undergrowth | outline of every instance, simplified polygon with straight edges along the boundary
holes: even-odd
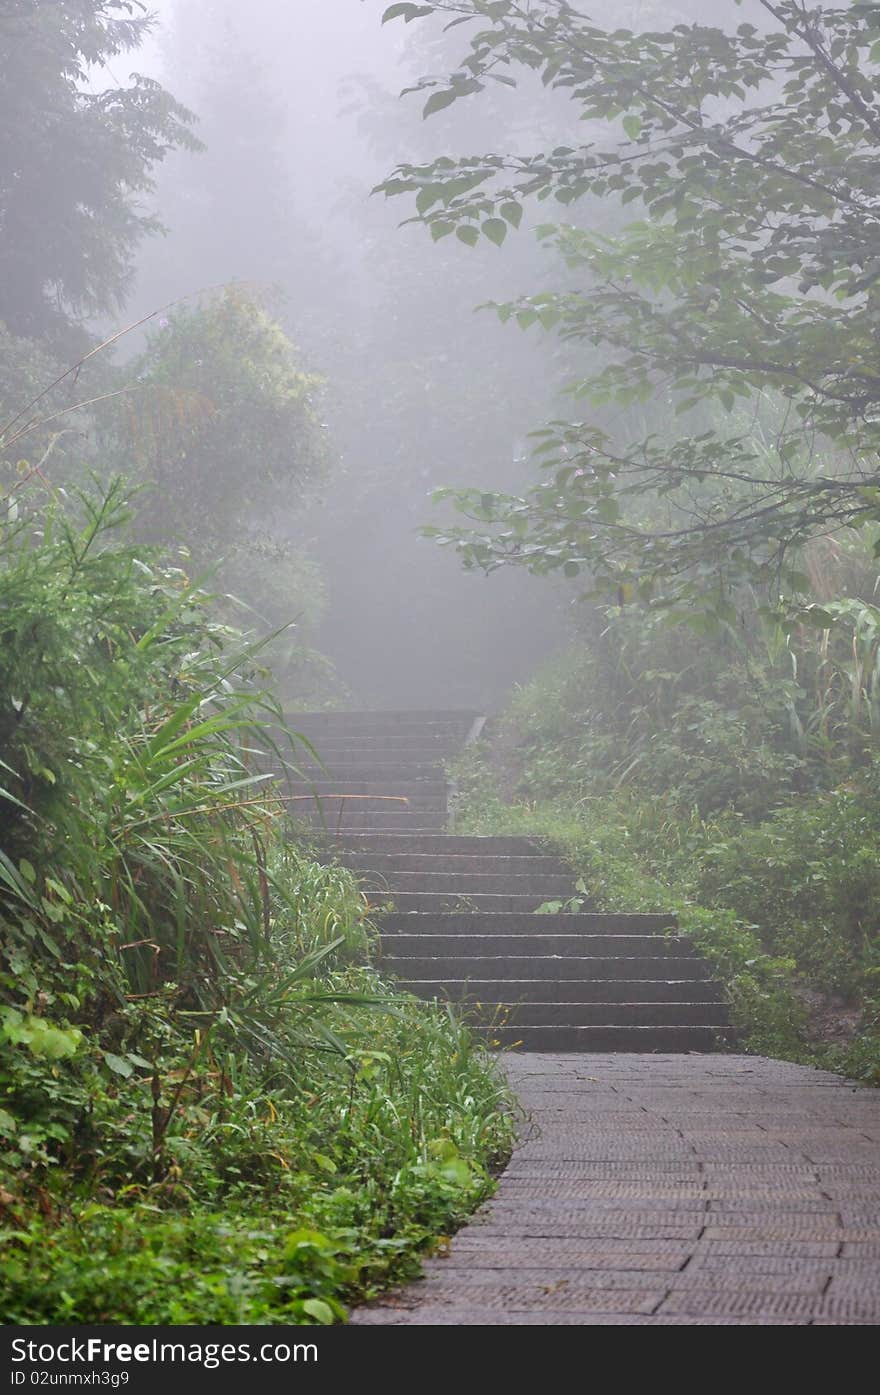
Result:
[[[727,707],[694,693],[669,722],[650,696],[657,659],[648,640],[629,655],[626,679],[606,680],[601,651],[577,651],[518,691],[490,740],[468,752],[457,762],[455,827],[461,832],[526,834],[562,852],[584,887],[585,910],[674,913],[682,932],[693,939],[724,985],[745,1049],[830,1066],[859,1079],[880,1083],[880,818],[876,799],[877,763],[866,737],[858,741],[858,760],[848,760],[842,737],[830,763],[826,746],[817,752],[786,737],[783,702],[762,704],[771,679],[715,674],[710,655],[698,659],[714,694],[725,691]],[[746,690],[738,703],[736,682]]]
[[[74,504],[8,507],[0,531],[0,923],[0,1196],[3,1312],[12,1322],[333,1322],[344,1318],[345,1303],[413,1270],[417,1255],[450,1231],[492,1189],[491,1174],[510,1146],[512,1123],[506,1089],[455,1017],[385,984],[369,963],[373,934],[358,886],[344,869],[319,865],[297,841],[268,764],[294,766],[304,745],[260,683],[259,649],[214,620],[210,599],[154,552],[127,543],[125,492],[119,484]]]

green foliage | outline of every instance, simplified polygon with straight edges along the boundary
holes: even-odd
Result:
[[[581,624],[581,641],[515,693],[503,722],[507,740],[516,745],[516,764],[522,777],[511,788],[528,798],[552,798],[563,792],[578,799],[629,787],[687,816],[695,809],[703,818],[730,810],[758,819],[795,796],[829,788],[855,771],[868,770],[878,748],[878,631],[876,606],[857,597],[806,605],[790,627],[771,623],[755,604],[741,606],[737,624],[711,628],[679,623],[630,605],[588,612]],[[874,565],[861,581],[868,590]]]
[[[730,30],[696,22],[644,33],[605,29],[562,0],[539,0],[533,5],[440,0],[399,14],[408,19],[450,13],[474,26],[467,52],[450,76],[423,78],[416,90],[429,92],[425,116],[524,71],[571,98],[585,141],[524,154],[501,152],[399,166],[380,188],[388,196],[412,196],[415,216],[437,240],[456,231],[465,242],[500,241],[530,203],[582,206],[582,224],[543,222],[536,230],[567,268],[563,287],[495,306],[502,318],[553,330],[588,359],[571,391],[595,410],[591,421],[557,421],[536,435],[549,478],[523,497],[474,489],[449,492],[472,523],[463,529],[429,530],[458,549],[466,564],[489,569],[506,564],[587,577],[606,599],[625,586],[645,600],[682,603],[725,619],[731,589],[749,580],[771,604],[805,590],[789,557],[808,537],[878,523],[878,238],[873,196],[880,128],[880,8],[875,3],[806,9],[796,0],[764,4],[772,25],[764,33],[747,21]],[[602,411],[642,403],[681,417],[683,431],[630,439]],[[606,203],[643,214],[614,238],[594,231],[594,212]],[[768,453],[758,448],[754,424],[768,413],[779,418]],[[737,431],[735,413],[746,406],[750,422]]]
[[[763,942],[755,928],[728,910],[700,905],[678,859],[669,854],[669,835],[676,826],[674,816],[663,818],[661,831],[644,827],[645,806],[622,794],[597,797],[575,806],[565,797],[533,803],[502,800],[495,791],[492,773],[478,757],[469,772],[459,772],[463,797],[456,816],[456,829],[465,833],[488,834],[508,833],[532,837],[563,854],[587,889],[591,910],[675,914],[682,933],[691,938],[725,984],[733,1022],[743,1031],[747,1049],[802,1060],[810,1053],[803,1035],[803,1013],[790,987],[791,964]],[[679,835],[693,847],[693,832],[678,824]]]
[[[62,0],[49,6],[37,0],[12,0],[0,13],[0,68],[4,75],[0,106],[0,213],[4,232],[0,254],[0,316],[17,335],[34,336],[63,333],[73,318],[118,308],[130,279],[132,253],[144,235],[162,230],[157,220],[142,204],[152,188],[151,171],[174,146],[196,146],[189,130],[193,117],[156,82],[134,74],[128,86],[118,87],[110,65],[140,47],[153,22],[134,0]],[[95,83],[96,74],[111,76],[113,86],[101,90]]]
[[[601,630],[598,616],[580,645],[516,693],[505,721],[516,741],[523,775],[518,790],[527,797],[551,798],[563,792],[578,798],[631,786],[686,812],[696,807],[703,816],[733,807],[747,814],[762,813],[793,793],[823,783],[831,753],[825,749],[812,760],[803,736],[810,696],[782,665],[761,664],[735,632],[710,642],[686,628],[671,628],[630,608],[608,612]]]
[[[126,376],[138,387],[124,398],[120,436],[133,444],[136,466],[151,488],[141,507],[140,527],[163,540],[180,533],[206,559],[216,547],[234,543],[240,530],[251,531],[261,516],[304,495],[326,464],[326,454],[315,410],[319,380],[301,370],[293,346],[279,325],[245,291],[233,288],[194,307],[179,307],[161,318],[142,355],[129,364]]]
[[[675,912],[681,928],[713,963],[750,1050],[822,1062],[866,1080],[880,1081],[878,972],[880,968],[880,829],[874,792],[878,771],[868,725],[818,731],[829,650],[818,667],[819,691],[798,690],[792,723],[783,682],[775,696],[772,664],[740,672],[718,644],[701,646],[673,631],[662,673],[655,671],[657,635],[633,633],[634,617],[612,617],[603,642],[563,660],[518,692],[489,750],[470,753],[455,772],[459,796],[455,825],[466,832],[528,834],[564,851],[592,905],[601,910]],[[813,743],[802,738],[808,728],[819,733]],[[809,704],[820,702],[818,727]]]
[[[64,368],[43,343],[15,336],[0,320],[0,492],[0,497],[27,472],[38,469],[51,474],[57,483],[63,483],[73,461],[80,469],[86,456],[82,436],[82,421],[78,431],[64,415],[71,402],[69,382],[52,387],[64,375]],[[39,410],[26,406],[39,398]]]
[[[876,766],[861,784],[840,787],[819,798],[778,810],[770,820],[738,830],[732,838],[716,837],[703,849],[696,890],[705,904],[730,906],[744,920],[767,927],[779,952],[793,958],[801,972],[822,991],[856,997],[880,969],[880,815],[870,790],[877,776]]]
[[[341,1316],[340,1301],[410,1267],[413,1254],[459,1220],[490,1188],[488,1168],[510,1145],[505,1089],[452,1017],[393,991],[370,969],[366,902],[345,870],[319,865],[297,846],[274,782],[262,773],[270,757],[294,761],[299,743],[272,698],[255,687],[255,646],[244,643],[213,617],[208,598],[150,550],[124,541],[125,495],[118,484],[74,509],[30,507],[25,496],[0,534],[0,774],[0,1160],[5,1228],[4,1309],[28,1321],[331,1321]],[[220,1207],[242,1261],[232,1276],[219,1270]]]
[[[334,1025],[350,1038],[348,1055],[302,1052],[294,1074],[271,1081],[234,1073],[221,1089],[206,1070],[190,1081],[172,1142],[174,1164],[163,1186],[128,1183],[108,1202],[106,1180],[87,1197],[71,1197],[62,1213],[26,1213],[5,1197],[6,1219],[0,1230],[6,1256],[0,1285],[5,1315],[21,1322],[238,1323],[306,1323],[336,1321],[345,1316],[345,1303],[417,1274],[419,1257],[456,1228],[493,1187],[489,1174],[511,1147],[506,1091],[462,1028],[439,1010],[396,995],[393,1015],[336,1005]],[[104,1111],[131,1129],[148,1110],[149,1090],[136,1076],[118,1081],[119,1097],[104,1101]],[[351,976],[362,992],[370,977],[360,969]]]
[[[137,535],[167,545],[175,539],[184,544],[192,569],[254,613],[263,629],[295,626],[268,646],[265,657],[279,683],[308,701],[327,695],[329,665],[309,648],[309,637],[324,609],[324,585],[316,564],[289,538],[296,513],[308,502],[327,464],[328,452],[316,411],[321,383],[300,368],[295,348],[277,322],[247,292],[234,287],[193,307],[181,306],[159,319],[144,352],[123,370],[124,391],[103,410],[103,428],[106,453],[146,486],[137,503]]]

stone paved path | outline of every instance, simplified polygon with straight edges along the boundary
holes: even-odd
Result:
[[[425,1279],[352,1314],[355,1324],[534,1325],[793,1325],[872,1324],[880,1322],[880,1091],[855,1086],[835,1075],[787,1063],[743,1055],[537,1054],[504,1057],[509,1077],[529,1115],[519,1146],[493,1200],[453,1239],[447,1254],[427,1263]]]

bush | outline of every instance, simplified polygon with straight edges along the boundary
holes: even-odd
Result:
[[[778,952],[791,957],[806,980],[823,991],[856,999],[865,988],[866,977],[880,968],[880,815],[869,778],[865,785],[842,788],[782,810],[757,826],[741,828],[733,839],[715,839],[704,849],[697,874],[696,892],[706,904],[730,906],[742,918],[762,927]]]
[[[571,651],[517,692],[504,722],[519,736],[520,790],[524,795],[546,797],[564,791],[583,797],[627,787],[662,795],[681,811],[696,808],[704,817],[732,806],[752,815],[773,807],[788,794],[816,783],[820,773],[810,768],[792,723],[792,712],[805,696],[792,680],[775,678],[748,664],[742,655],[714,651],[687,631],[673,630],[618,614],[602,634],[591,636],[589,646]]]
[[[727,808],[708,819],[696,808],[682,808],[681,785],[664,790],[633,781],[603,792],[601,779],[586,787],[567,750],[572,737],[596,750],[580,731],[573,688],[554,689],[558,668],[547,683],[530,684],[501,723],[501,739],[494,745],[470,751],[457,765],[456,827],[472,833],[524,833],[562,851],[585,889],[583,902],[596,910],[675,913],[681,929],[703,952],[726,987],[734,1022],[743,1029],[746,1048],[794,1059],[819,1061],[867,1080],[880,1081],[880,819],[875,798],[876,766],[854,772],[845,784],[789,802],[753,824],[740,808]],[[523,745],[511,748],[511,730],[531,712]],[[668,745],[667,733],[658,733],[658,744]]]
[[[620,795],[598,797],[575,806],[563,799],[531,805],[504,802],[492,791],[493,777],[477,755],[468,756],[469,771],[462,771],[456,825],[458,831],[483,834],[521,834],[541,841],[564,856],[584,887],[583,906],[596,911],[675,914],[681,932],[693,940],[725,985],[733,1023],[740,1028],[750,1049],[801,1059],[809,1053],[804,1036],[804,1014],[790,987],[791,963],[763,944],[755,927],[738,918],[733,911],[701,906],[672,858],[664,858],[663,849],[672,822],[667,816],[662,834],[639,823],[637,798]]]
[[[118,374],[126,388],[102,410],[103,438],[109,457],[144,483],[136,520],[138,535],[151,541],[182,543],[197,575],[208,574],[218,589],[250,608],[264,630],[276,630],[296,617],[296,625],[266,647],[264,657],[285,692],[299,691],[322,706],[336,686],[329,659],[313,652],[309,643],[326,605],[325,587],[319,567],[292,538],[296,510],[311,499],[330,457],[318,411],[322,382],[302,369],[296,349],[276,320],[245,289],[234,287],[191,306],[179,306],[154,321],[145,350]]]

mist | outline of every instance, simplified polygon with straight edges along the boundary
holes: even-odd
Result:
[[[204,154],[174,154],[162,171],[155,200],[168,233],[142,247],[133,306],[138,315],[193,291],[234,281],[260,289],[301,351],[305,364],[324,378],[322,412],[332,461],[315,500],[290,499],[286,517],[273,521],[318,563],[327,588],[324,614],[312,636],[356,701],[369,706],[445,704],[494,708],[506,690],[565,640],[572,598],[520,575],[466,576],[455,556],[418,537],[419,526],[441,521],[428,495],[437,485],[497,483],[510,488],[530,473],[528,433],[548,415],[558,383],[545,348],[475,306],[526,288],[542,258],[525,236],[511,260],[492,248],[434,247],[420,228],[399,228],[403,210],[370,192],[400,158],[482,147],[487,131],[470,131],[471,113],[436,124],[422,121],[419,99],[398,97],[399,89],[418,78],[431,59],[410,31],[381,25],[382,0],[339,0],[323,5],[262,0],[252,6],[168,1],[160,6],[149,71],[197,113]],[[534,136],[511,101],[504,138],[526,146]]]
[[[537,478],[528,433],[565,410],[560,394],[572,366],[565,354],[476,307],[531,291],[552,277],[553,262],[526,229],[504,249],[432,243],[421,227],[401,226],[407,210],[370,192],[399,162],[501,149],[522,153],[581,135],[570,99],[520,77],[516,90],[496,86],[490,98],[424,122],[418,94],[400,97],[401,90],[457,61],[463,41],[438,26],[380,24],[385,0],[335,0],[322,4],[260,0],[245,9],[229,0],[162,0],[148,58],[151,72],[196,113],[204,154],[175,153],[162,168],[155,200],[168,234],[143,244],[133,302],[139,314],[204,288],[242,282],[265,296],[310,368],[324,379],[322,409],[331,463],[316,499],[294,499],[273,525],[317,564],[325,586],[321,618],[308,640],[330,658],[350,699],[367,706],[458,705],[495,711],[511,687],[567,642],[583,608],[571,589],[505,569],[489,578],[464,573],[457,557],[418,535],[450,515],[428,499],[438,485],[518,489]],[[620,24],[688,19],[694,5],[608,5],[602,1],[596,18],[608,11]]]

